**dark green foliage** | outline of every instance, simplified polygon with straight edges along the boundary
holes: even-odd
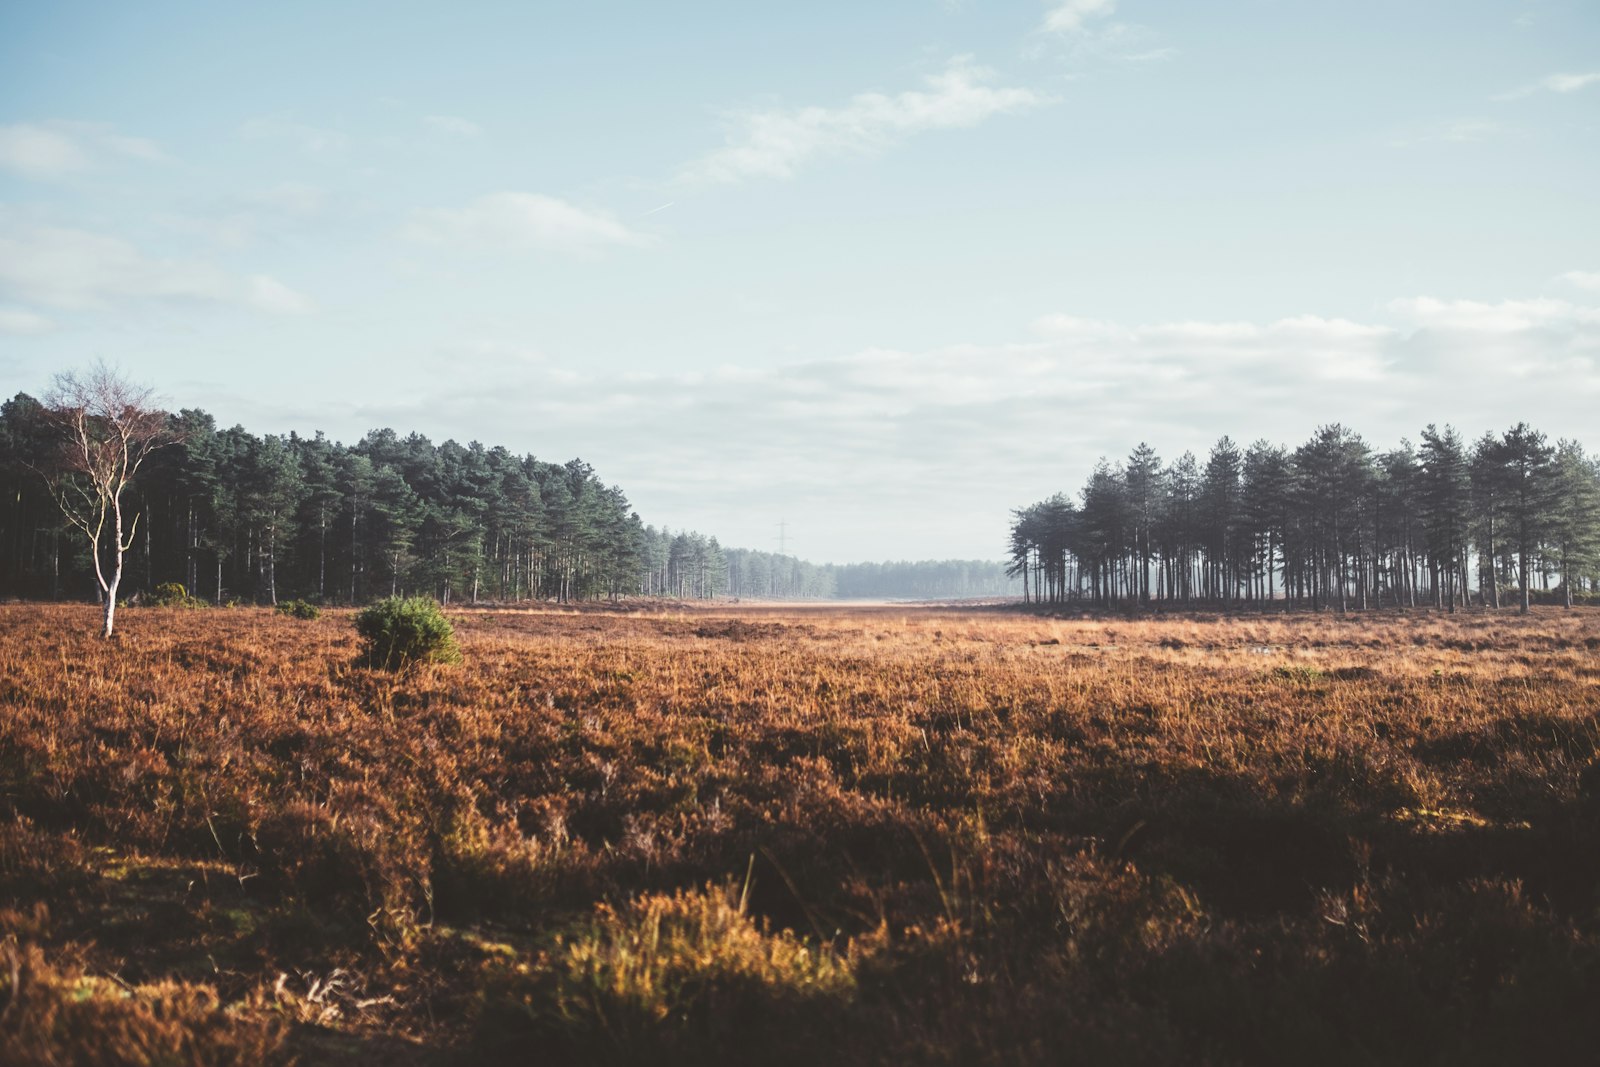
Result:
[[[304,620],[314,620],[320,617],[321,611],[316,604],[300,599],[279,602],[276,608],[278,614]]]
[[[1576,441],[1547,444],[1544,436],[1521,422],[1500,436],[1485,435],[1469,450],[1451,427],[1427,426],[1416,449],[1408,440],[1381,454],[1341,424],[1325,426],[1292,452],[1260,440],[1243,453],[1224,436],[1203,466],[1188,452],[1163,470],[1149,446],[1139,445],[1124,466],[1100,461],[1076,502],[1061,494],[1013,513],[1009,573],[1024,579],[1024,598],[1046,604],[1085,599],[1104,606],[1151,601],[1304,606],[1312,609],[1433,606],[1451,611],[1470,603],[1497,609],[1512,590],[1524,612],[1535,602],[1576,604],[1600,589],[1600,468]]]
[[[390,597],[371,605],[357,615],[355,625],[363,643],[363,658],[368,665],[384,669],[397,670],[422,662],[449,664],[460,662],[461,656],[451,624],[436,601],[427,597]]]
[[[724,548],[714,536],[644,525],[620,489],[607,485],[580,459],[557,464],[495,448],[375,430],[351,446],[316,436],[255,436],[241,427],[222,428],[207,413],[187,408],[167,417],[177,444],[155,453],[128,496],[130,512],[140,514],[139,542],[123,588],[129,592],[171,580],[215,603],[275,603],[284,597],[359,604],[386,593],[426,592],[446,604],[462,601],[588,600],[633,595],[691,598],[971,597],[1011,593],[1001,565],[970,561],[820,565],[779,553]],[[82,596],[93,591],[92,560],[63,531],[62,515],[34,470],[54,446],[39,424],[39,403],[21,394],[0,407],[0,596]]]
[[[351,446],[315,437],[255,435],[240,427],[222,428],[206,413],[190,409],[166,416],[168,432],[180,442],[152,453],[123,502],[139,523],[121,594],[146,601],[156,585],[174,581],[208,602],[274,603],[288,597],[358,604],[405,591],[429,593],[445,603],[460,600],[596,599],[650,591],[643,557],[648,532],[623,493],[582,462],[553,463],[495,448],[376,430]],[[72,535],[39,469],[49,467],[57,447],[36,400],[21,394],[0,406],[0,596],[89,598],[96,588],[92,557]]]
[[[151,606],[160,607],[203,608],[210,606],[205,601],[190,595],[183,584],[176,582],[164,582],[157,585],[144,601]]]

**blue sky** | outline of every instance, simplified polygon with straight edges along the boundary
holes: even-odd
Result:
[[[1344,421],[1384,447],[1436,420],[1475,434],[1521,421],[1591,444],[1600,367],[1600,9],[1591,2],[1164,3],[1135,0],[898,0],[868,5],[662,4],[10,4],[0,11],[0,392],[43,391],[53,373],[103,357],[185,405],[261,432],[324,430],[347,441],[378,425],[593,462],[653,523],[700,528],[734,544],[772,548],[782,518],[795,552],[817,559],[1001,555],[1009,508],[1079,484],[1096,459],[1147,440],[1168,458],[1227,434],[1297,443],[1321,423]]]

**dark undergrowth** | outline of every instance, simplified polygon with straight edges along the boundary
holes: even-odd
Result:
[[[363,665],[347,612],[298,621],[265,611],[131,610],[118,641],[94,639],[92,608],[2,606],[0,623],[0,1063],[788,1063],[1467,1064],[1592,1062],[1600,1021],[1600,619],[1586,611],[1512,615],[1067,620],[915,608],[454,612],[464,664],[394,673]]]

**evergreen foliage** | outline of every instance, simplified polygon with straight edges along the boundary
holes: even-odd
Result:
[[[314,620],[320,617],[322,611],[316,604],[300,599],[281,601],[276,607],[276,612],[282,615],[303,620]]]
[[[1408,440],[1381,454],[1342,425],[1324,426],[1293,452],[1260,440],[1243,452],[1226,436],[1219,441],[1203,466],[1188,452],[1166,468],[1143,443],[1122,466],[1100,461],[1076,502],[1061,493],[1013,513],[1009,573],[1025,581],[1024,597],[1036,601],[1262,603],[1285,600],[1317,609],[1431,604],[1451,610],[1472,601],[1499,608],[1503,591],[1514,590],[1520,608],[1559,598],[1568,607],[1600,590],[1600,465],[1572,440],[1550,445],[1542,434],[1521,422],[1501,435],[1486,435],[1469,448],[1451,427],[1427,426],[1416,449]]]
[[[210,414],[190,409],[165,416],[174,444],[153,453],[124,495],[125,511],[137,520],[137,538],[127,555],[125,591],[150,591],[173,581],[211,602],[277,603],[284,598],[359,604],[376,596],[427,593],[446,603],[461,601],[580,600],[646,592],[646,554],[656,534],[643,525],[620,489],[606,484],[581,460],[553,463],[495,448],[375,430],[348,447],[318,435],[253,436],[241,427],[219,428]],[[0,596],[87,597],[94,591],[94,568],[86,546],[72,536],[42,477],[57,447],[41,403],[23,393],[0,406]]]
[[[453,627],[437,602],[427,597],[396,597],[379,600],[356,615],[355,626],[362,641],[362,656],[367,665],[383,669],[399,670],[421,662],[452,664],[461,662],[461,653],[455,640]]]
[[[161,583],[177,583],[209,602],[279,604],[284,598],[357,605],[378,596],[427,593],[441,602],[571,601],[636,595],[701,599],[949,598],[1014,594],[1003,564],[972,561],[819,565],[784,554],[723,547],[714,536],[644,525],[620,488],[606,484],[581,460],[553,463],[478,444],[432,443],[426,437],[380,428],[349,447],[319,435],[254,436],[238,426],[223,430],[205,411],[185,409],[166,416],[170,446],[153,453],[126,495],[126,509],[138,519],[138,538],[128,555],[126,587],[148,596]],[[92,593],[94,567],[85,547],[68,536],[64,519],[39,474],[56,447],[42,404],[24,393],[0,405],[0,596],[75,597]]]
[[[209,606],[205,601],[191,596],[182,583],[172,582],[165,582],[157,585],[144,602],[150,606],[159,607],[204,608]]]

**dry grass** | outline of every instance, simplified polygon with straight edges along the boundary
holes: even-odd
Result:
[[[452,612],[466,663],[395,677],[360,666],[348,612],[303,622],[259,610],[129,612],[117,642],[93,638],[93,608],[9,606],[0,614],[0,1060],[26,1062],[246,1062],[297,1055],[308,1062],[719,1062],[761,1056],[780,1062],[1485,1062],[1584,1060],[1600,1035],[1600,617],[1591,612],[1442,616],[1070,618],[929,608],[776,608]]]

